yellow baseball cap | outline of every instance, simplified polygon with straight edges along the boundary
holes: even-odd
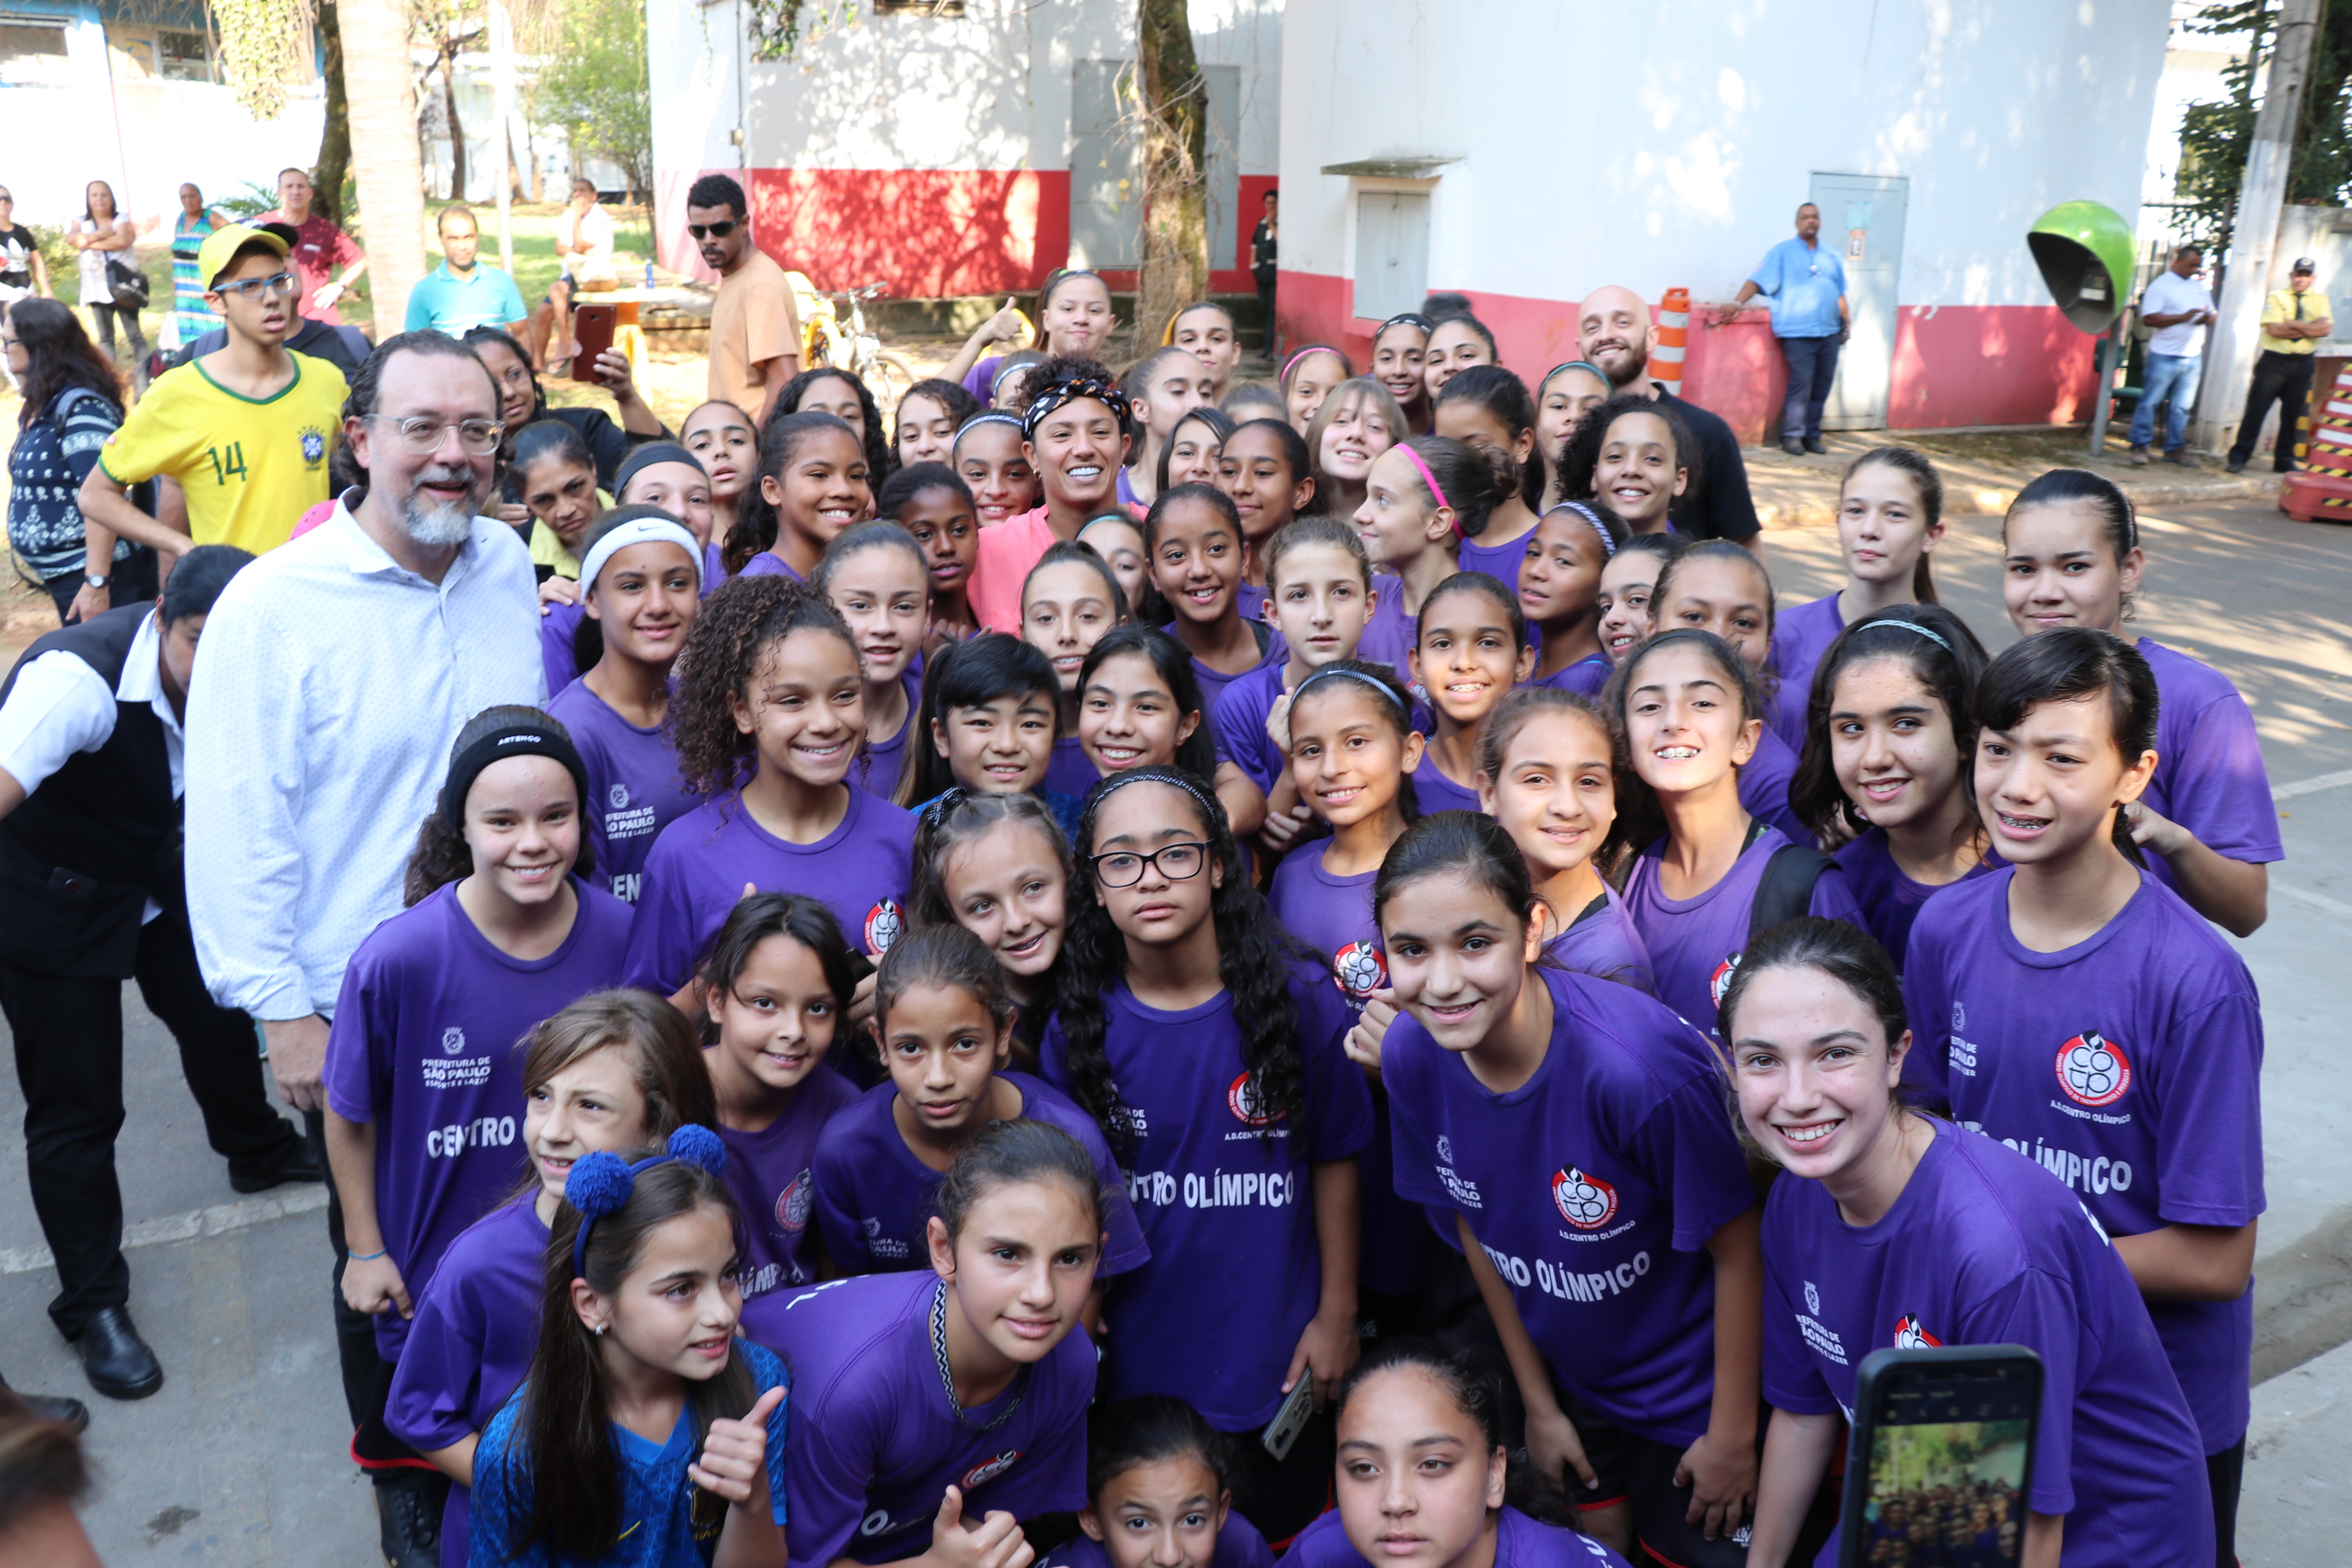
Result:
[[[258,245],[270,249],[282,258],[289,254],[289,245],[282,237],[261,229],[240,225],[230,225],[215,230],[202,242],[198,256],[198,275],[207,290],[212,289],[219,275],[230,266],[238,253],[248,246]]]

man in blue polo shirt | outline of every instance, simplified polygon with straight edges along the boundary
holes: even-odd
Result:
[[[478,226],[470,208],[459,203],[441,211],[437,226],[446,262],[415,285],[408,299],[405,331],[436,330],[457,337],[478,326],[494,326],[511,334],[521,332],[527,315],[512,277],[500,269],[478,263]]]
[[[1781,427],[1781,446],[1790,455],[1822,452],[1821,422],[1850,321],[1845,276],[1836,252],[1818,246],[1822,217],[1816,205],[1807,202],[1797,210],[1794,237],[1773,247],[1740,289],[1733,303],[1718,314],[1717,325],[1728,324],[1741,305],[1760,293],[1769,299],[1773,330],[1787,364],[1788,380]]]

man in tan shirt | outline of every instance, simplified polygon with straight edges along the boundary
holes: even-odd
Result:
[[[708,395],[734,402],[762,428],[779,391],[800,369],[800,324],[784,269],[752,243],[746,196],[739,183],[728,175],[712,174],[697,179],[686,199],[688,230],[706,263],[720,275],[710,330]]]

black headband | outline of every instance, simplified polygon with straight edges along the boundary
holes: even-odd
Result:
[[[1104,403],[1118,420],[1122,435],[1128,431],[1131,418],[1129,399],[1113,383],[1088,374],[1056,381],[1038,390],[1021,421],[1024,438],[1034,443],[1037,430],[1045,419],[1060,407],[1073,401],[1090,399]]]
[[[551,730],[519,727],[492,731],[463,749],[454,757],[441,797],[441,815],[450,832],[463,837],[466,803],[471,785],[480,773],[494,763],[512,756],[537,755],[549,757],[562,763],[574,779],[583,813],[590,808],[588,778],[581,756],[567,736]]]

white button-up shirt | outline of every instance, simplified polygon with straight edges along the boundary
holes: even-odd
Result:
[[[60,769],[74,753],[97,752],[113,736],[121,703],[146,703],[161,721],[174,798],[184,794],[184,781],[183,726],[163,687],[160,670],[161,631],[158,616],[152,611],[137,630],[117,684],[110,689],[97,670],[79,656],[60,648],[31,661],[19,672],[5,705],[0,705],[0,765],[29,796]],[[152,897],[146,902],[142,923],[161,913],[161,906]]]
[[[351,517],[346,496],[325,524],[248,565],[229,582],[205,624],[192,679],[186,729],[185,873],[196,951],[210,991],[221,1004],[273,1022],[332,1010],[351,953],[378,923],[400,910],[403,876],[422,820],[435,810],[457,732],[470,717],[496,704],[544,704],[535,578],[527,550],[505,523],[481,517],[438,584],[400,567]]]

